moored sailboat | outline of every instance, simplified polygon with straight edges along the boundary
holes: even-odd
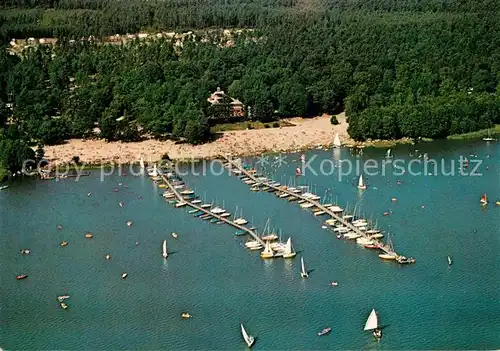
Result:
[[[335,148],[339,148],[341,147],[341,143],[340,138],[338,133],[336,133],[334,137],[333,146]]]
[[[378,318],[378,317],[374,308],[372,310],[366,322],[364,329],[364,331],[373,331],[372,333],[375,338],[380,339],[382,336],[382,331],[379,325]]]
[[[265,247],[261,254],[260,253],[261,258],[270,258],[274,257],[274,253],[270,245],[270,241],[266,241]]]
[[[255,343],[255,338],[251,335],[248,334],[245,329],[243,325],[244,324],[240,324],[241,328],[241,332],[244,340],[249,348]]]
[[[291,238],[290,237],[287,241],[285,248],[285,250],[283,253],[282,257],[285,258],[292,258],[296,256],[296,252],[294,250],[291,242]]]

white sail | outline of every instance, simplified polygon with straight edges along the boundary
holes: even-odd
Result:
[[[158,177],[157,167],[157,166],[158,165],[154,164],[153,174],[152,175],[156,177],[157,175]]]
[[[167,246],[167,242],[165,239],[163,242],[163,253],[162,253],[164,258],[167,258],[168,257]]]
[[[291,239],[290,237],[287,241],[285,251],[284,253],[287,254],[291,254],[292,252],[292,248]]]
[[[305,276],[306,274],[307,276],[307,272],[306,271],[304,261],[302,256],[301,259],[301,274]]]
[[[253,336],[249,336],[246,331],[242,323],[241,325],[240,323],[242,335],[246,343],[249,347],[252,346],[253,342],[254,342],[254,338]]]
[[[391,154],[391,149],[388,149],[386,153],[386,157],[388,158],[392,157]]]
[[[364,188],[365,186],[364,181],[362,175],[360,175],[358,183],[358,187],[360,188]]]
[[[370,314],[366,322],[364,329],[365,331],[370,330],[372,330],[378,328],[378,318],[375,309],[373,309]]]
[[[334,139],[333,145],[338,148],[341,147],[341,143],[340,138],[338,133],[336,133]]]
[[[145,168],[145,166],[143,158],[141,156],[140,162],[140,166],[141,170],[144,170]]]

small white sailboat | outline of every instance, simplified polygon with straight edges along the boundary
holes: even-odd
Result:
[[[141,156],[140,162],[140,166],[141,174],[144,174],[145,166],[143,158]]]
[[[167,242],[165,239],[163,242],[162,250],[162,254],[165,259],[168,257]]]
[[[447,256],[448,264],[451,266],[453,262],[450,256]]]
[[[244,339],[246,343],[249,348],[252,347],[255,342],[255,338],[251,335],[248,334],[245,329],[243,325],[244,324],[240,324],[241,328],[241,332]]]
[[[265,247],[261,254],[260,253],[261,258],[270,258],[274,257],[274,253],[271,247],[270,241],[266,241]]]
[[[308,274],[306,270],[304,262],[303,257],[301,257],[301,277],[303,278],[307,278],[308,276]]]
[[[339,148],[341,147],[341,143],[340,138],[338,133],[336,133],[334,138],[333,145],[334,148]]]
[[[391,149],[388,149],[386,152],[386,156],[384,157],[388,158],[392,158],[393,157],[391,153]]]
[[[292,244],[291,239],[290,237],[287,241],[282,257],[285,258],[292,258],[296,256],[296,252],[294,250]]]
[[[365,190],[367,188],[365,183],[364,182],[362,174],[361,174],[358,181],[358,189],[363,190]]]
[[[154,163],[152,171],[151,169],[148,169],[148,175],[152,177],[156,177],[158,176],[157,165],[155,164]]]
[[[379,340],[382,336],[382,332],[380,326],[379,327],[378,317],[374,308],[372,310],[366,322],[364,329],[364,331],[369,331],[373,330],[373,335]]]

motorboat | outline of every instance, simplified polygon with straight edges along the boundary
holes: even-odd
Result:
[[[364,246],[365,245],[369,245],[374,244],[374,241],[368,238],[364,237],[360,237],[356,239],[356,243]]]
[[[66,308],[67,310],[69,306],[65,303],[64,302],[60,302],[60,307],[66,310]]]
[[[331,284],[331,286],[335,287],[338,286],[338,282],[336,281],[332,281]]]
[[[28,276],[27,274],[23,274],[21,275],[17,275],[16,278],[18,280],[22,280],[27,278]]]
[[[357,239],[361,237],[361,235],[355,232],[352,231],[350,232],[345,233],[343,237],[347,239],[352,240]]]
[[[176,239],[178,238],[178,234],[174,232],[173,233],[172,231],[171,236]]]
[[[123,278],[121,279],[126,279],[128,275],[126,272],[123,272],[121,276]]]
[[[398,256],[396,255],[398,254],[392,253],[382,253],[384,254],[379,254],[379,256],[381,259],[388,260],[396,260]]]
[[[6,185],[2,185],[4,186],[0,186],[0,190],[4,190],[8,188],[10,186]]]
[[[21,255],[28,255],[32,252],[31,251],[30,249],[21,249]]]
[[[63,241],[59,244],[63,247],[64,247],[68,245],[68,242],[64,241]]]
[[[90,233],[86,233],[85,236],[85,238],[89,239],[93,238],[93,234]]]
[[[62,296],[58,296],[57,299],[59,302],[63,302],[65,300],[70,298],[70,296],[68,295],[60,295]]]
[[[184,206],[188,204],[187,203],[182,201],[178,202],[175,204],[176,209],[177,208],[179,208]]]
[[[326,335],[331,332],[332,328],[328,327],[329,328],[325,328],[321,330],[321,331],[317,333],[318,336],[322,336]]]
[[[412,257],[408,258],[404,256],[398,256],[396,259],[397,262],[401,264],[411,264],[416,262],[417,261],[413,258]]]
[[[181,314],[181,318],[185,319],[192,318],[192,315],[186,312],[184,312]]]
[[[111,255],[110,254],[106,254],[105,257],[106,260],[110,260],[111,259]]]

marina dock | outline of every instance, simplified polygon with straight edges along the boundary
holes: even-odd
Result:
[[[271,189],[273,189],[281,194],[287,194],[310,204],[331,217],[344,226],[361,237],[374,241],[377,245],[378,249],[387,255],[395,256],[398,261],[402,259],[406,260],[406,257],[400,255],[396,252],[388,245],[376,239],[370,238],[371,237],[347,220],[340,216],[328,207],[315,200],[301,194],[291,191],[285,186],[282,185],[278,186],[274,185],[270,180],[263,181],[247,170],[240,164],[232,160],[225,156],[222,157],[224,158],[232,168],[238,170],[239,173],[244,175],[256,184],[262,185]],[[399,262],[402,263],[414,263],[412,262]]]
[[[186,203],[186,205],[192,207],[192,208],[218,219],[219,220],[249,234],[255,240],[259,242],[263,246],[265,246],[265,242],[261,238],[255,231],[248,228],[242,225],[237,224],[231,220],[219,215],[212,212],[208,209],[204,208],[185,199],[183,197],[180,193],[172,184],[168,178],[159,170],[157,170],[159,176],[167,186],[177,199],[177,201]]]

